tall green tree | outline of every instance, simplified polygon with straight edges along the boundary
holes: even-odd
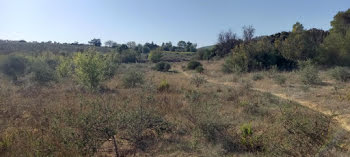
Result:
[[[299,22],[295,22],[297,23],[293,25],[293,29],[292,32],[295,33],[302,33],[304,30],[304,26]]]
[[[88,44],[95,46],[100,47],[102,44],[100,39],[93,39],[87,43],[90,43]]]
[[[76,77],[81,84],[89,88],[89,89],[93,90],[97,89],[100,85],[101,81],[111,77],[111,70],[109,69],[111,66],[110,60],[107,59],[102,55],[92,50],[87,51],[89,52],[81,53],[77,53],[74,57],[73,59],[75,68],[75,73]]]
[[[306,61],[304,60],[313,59],[318,56],[318,50],[320,45],[328,34],[328,33],[322,30],[315,29],[305,30],[304,29],[303,25],[298,22],[297,23],[293,25],[293,30],[288,37],[283,41],[282,42],[279,48],[283,56],[288,59],[296,61],[301,60]]]
[[[348,9],[348,10],[344,12],[340,12],[336,15],[334,17],[333,21],[331,21],[332,28],[330,30],[330,35],[325,38],[324,42],[321,46],[320,50],[320,54],[318,58],[317,59],[320,64],[333,65],[335,65],[350,66],[350,13],[350,9]]]

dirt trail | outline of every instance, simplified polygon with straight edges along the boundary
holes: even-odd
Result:
[[[333,112],[330,110],[323,108],[322,108],[318,105],[312,102],[306,100],[302,100],[290,97],[285,94],[281,93],[277,93],[263,89],[257,88],[252,88],[253,90],[266,93],[269,93],[273,95],[282,99],[283,99],[299,103],[299,104],[309,108],[315,111],[320,112],[326,115],[333,115]],[[350,115],[348,114],[344,114],[342,115],[338,115],[334,117],[343,129],[350,132]],[[229,82],[222,82],[212,79],[206,77],[206,80],[211,83],[216,84],[224,85],[226,86],[237,87],[237,84],[236,84]],[[185,75],[186,77],[190,78],[193,76],[192,75],[180,69],[177,70],[179,71]]]

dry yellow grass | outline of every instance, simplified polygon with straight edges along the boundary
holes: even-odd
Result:
[[[285,142],[295,139],[284,130],[281,120],[282,115],[280,108],[293,109],[297,104],[254,90],[248,89],[244,81],[229,81],[230,76],[219,72],[221,61],[216,62],[203,62],[206,71],[204,73],[208,82],[198,88],[189,81],[193,74],[189,71],[183,72],[181,68],[185,63],[173,63],[171,72],[164,73],[151,70],[151,64],[123,64],[114,78],[104,83],[105,92],[92,93],[82,90],[74,81],[68,80],[47,86],[30,85],[21,87],[2,81],[0,86],[1,124],[1,133],[12,127],[22,128],[27,127],[34,130],[39,130],[44,126],[45,118],[49,118],[48,113],[53,113],[68,108],[78,112],[82,102],[87,101],[102,100],[108,102],[117,108],[126,104],[128,108],[136,107],[142,104],[157,111],[163,117],[172,124],[172,131],[156,137],[156,143],[145,151],[138,150],[119,135],[116,135],[121,154],[128,156],[218,156],[226,155],[231,156],[239,156],[244,155],[248,156],[263,155],[263,152],[248,152],[243,147],[241,151],[233,152],[224,150],[223,143],[216,144],[208,141],[204,135],[200,134],[200,119],[195,116],[209,117],[218,115],[219,119],[204,119],[210,122],[214,120],[221,121],[229,126],[225,131],[225,136],[234,137],[238,146],[241,132],[240,128],[243,124],[250,123],[254,131],[254,136],[263,138],[262,143],[267,146],[274,145],[278,146],[281,141]],[[128,89],[123,86],[121,78],[129,69],[136,69],[144,74],[149,86],[156,90],[161,81],[166,80],[171,87],[166,91],[157,91],[153,94],[148,92],[143,88]],[[206,113],[192,113],[191,109],[195,103],[217,106],[217,113],[212,112]],[[114,155],[113,144],[101,141],[101,149],[95,156],[110,156]],[[300,109],[293,111],[301,115],[320,116],[317,112],[300,107]],[[266,78],[256,82],[251,82],[253,88],[264,88],[264,86],[258,86],[272,81]],[[265,92],[278,93],[279,85],[275,87],[268,87]],[[199,91],[199,98],[191,98],[190,91]],[[152,96],[153,100],[148,103],[143,102],[146,96]],[[247,74],[238,79],[248,80],[251,74]],[[310,152],[316,151],[321,145],[310,148]],[[11,157],[21,152],[7,152]],[[20,151],[30,151],[31,147],[24,148]],[[266,150],[266,152],[275,153],[279,150]],[[330,131],[338,128],[333,124]],[[280,98],[281,95],[274,94]],[[22,145],[17,143],[18,147]]]

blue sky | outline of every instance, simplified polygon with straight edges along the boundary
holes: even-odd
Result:
[[[191,41],[196,43],[200,46],[210,45],[215,43],[219,32],[229,29],[241,36],[241,26],[248,25],[253,25],[256,29],[256,35],[266,35],[281,31],[289,31],[295,22],[299,21],[303,24],[305,28],[314,28],[329,29],[332,18],[339,11],[344,11],[350,8],[350,0],[122,0],[4,0],[0,0],[0,39],[36,41],[80,42],[85,43],[93,38],[101,38],[102,41],[113,40],[119,43],[124,43],[128,41],[135,41],[138,43],[144,43],[153,41],[157,43],[172,41],[174,45],[179,40]]]

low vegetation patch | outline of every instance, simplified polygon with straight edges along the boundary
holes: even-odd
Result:
[[[144,85],[145,79],[144,81],[144,76],[141,72],[133,71],[135,70],[131,71],[125,74],[122,79],[124,87],[129,88],[133,88],[141,86],[143,83]]]
[[[189,63],[188,61],[187,68],[187,69],[191,70],[195,70],[198,66],[199,67],[203,65],[199,62],[197,61],[190,61]]]
[[[312,64],[309,62],[310,63],[306,63],[304,66],[300,67],[302,68],[299,72],[301,80],[305,85],[316,85],[321,83],[321,80],[319,76],[319,71],[316,66]]]
[[[0,66],[1,72],[7,76],[13,81],[17,81],[19,78],[25,74],[28,67],[28,61],[26,58],[19,56],[11,55],[6,57],[5,57]]]
[[[163,56],[163,52],[159,49],[158,49],[151,51],[149,55],[148,56],[149,61],[154,62],[152,63],[156,63],[160,62]]]
[[[273,79],[276,83],[280,85],[284,85],[286,83],[287,79],[285,76],[279,74],[275,74],[277,75],[274,75]]]
[[[163,80],[163,82],[162,80],[158,87],[158,89],[157,87],[158,91],[162,92],[167,91],[169,90],[170,86],[167,80]]]
[[[344,67],[336,67],[330,71],[330,75],[335,79],[339,81],[345,82],[349,80],[350,80],[350,73],[348,69]]]
[[[205,78],[203,76],[195,75],[191,78],[191,84],[196,85],[194,86],[199,87],[203,84],[207,82]]]
[[[157,70],[158,71],[164,72],[168,72],[171,67],[172,66],[168,63],[164,62],[160,62],[158,63],[157,63],[153,69]]]
[[[264,76],[262,74],[258,73],[257,73],[252,76],[252,80],[256,81],[264,79]]]

